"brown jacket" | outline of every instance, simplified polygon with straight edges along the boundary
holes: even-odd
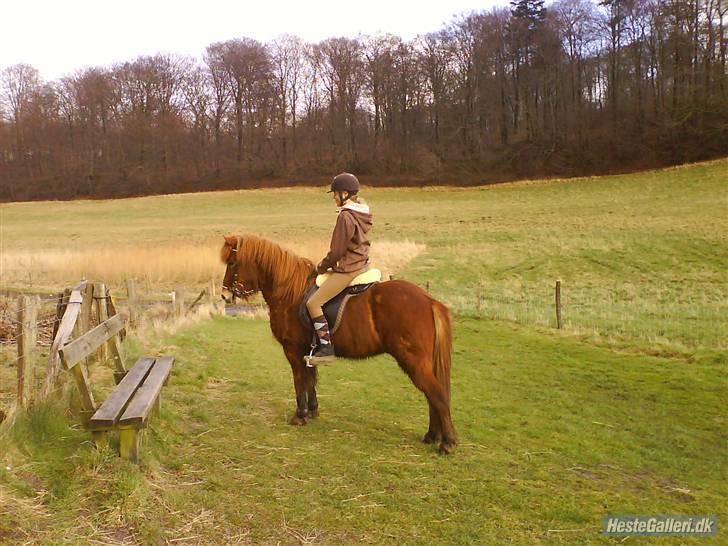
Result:
[[[372,226],[372,216],[367,205],[360,203],[349,203],[343,207],[339,213],[332,237],[329,252],[317,267],[317,271],[320,273],[330,268],[335,272],[346,273],[357,271],[365,267],[370,262],[368,257],[370,245],[367,235]]]

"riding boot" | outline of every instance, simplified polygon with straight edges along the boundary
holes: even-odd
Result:
[[[307,358],[307,363],[311,366],[333,364],[336,359],[332,342],[328,323],[324,315],[312,319],[316,335],[318,339],[318,347],[314,354]]]

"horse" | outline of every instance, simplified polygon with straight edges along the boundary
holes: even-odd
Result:
[[[439,444],[439,452],[446,455],[456,447],[457,439],[450,412],[451,384],[452,323],[448,308],[418,286],[403,280],[391,280],[377,283],[363,293],[349,300],[342,321],[331,339],[338,357],[361,359],[384,353],[390,354],[426,398],[429,406],[429,428],[421,440],[428,444]],[[296,399],[296,411],[290,421],[291,425],[305,425],[307,420],[318,416],[319,410],[316,392],[317,368],[307,366],[303,357],[309,353],[312,334],[300,321],[299,312],[306,290],[315,279],[315,268],[313,263],[262,237],[251,235],[230,234],[225,237],[219,256],[226,267],[223,283],[222,297],[228,304],[238,298],[246,299],[259,291],[269,307],[271,332],[282,348],[292,370]]]

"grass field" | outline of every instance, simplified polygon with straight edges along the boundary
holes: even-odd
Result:
[[[426,431],[426,403],[387,355],[364,362],[342,362],[320,373],[321,418],[302,428],[286,425],[295,407],[290,370],[264,319],[215,318],[159,338],[139,332],[127,343],[130,358],[147,351],[173,353],[179,359],[166,392],[162,414],[148,433],[141,468],[127,465],[109,451],[96,453],[64,399],[19,417],[10,435],[0,438],[0,542],[74,543],[461,544],[558,544],[623,543],[599,535],[605,514],[715,514],[727,522],[726,361],[728,159],[709,163],[628,176],[515,184],[477,189],[372,190],[365,193],[377,216],[374,237],[390,270],[429,288],[454,309],[453,413],[461,444],[452,456],[442,458],[417,440]],[[145,274],[144,264],[161,257],[145,284],[148,292],[160,293],[181,282],[197,288],[221,272],[214,260],[223,232],[259,232],[313,257],[323,249],[335,214],[321,191],[294,189],[175,196],[117,201],[1,205],[3,287],[28,289],[22,260],[35,260],[34,290],[56,289],[88,271]],[[553,330],[553,282],[563,283],[566,329]],[[101,397],[112,383],[107,369],[94,373]],[[660,544],[706,543],[705,539],[674,538]],[[125,274],[109,281],[119,290]],[[181,265],[174,267],[179,244]]]
[[[455,323],[454,418],[462,442],[454,455],[443,458],[417,440],[426,431],[427,405],[388,356],[363,363],[343,362],[320,373],[321,417],[304,428],[286,424],[294,409],[290,372],[264,321],[219,318],[165,339],[160,349],[180,356],[165,396],[163,412],[148,435],[141,472],[106,452],[95,453],[82,429],[68,429],[68,417],[47,407],[15,424],[11,448],[0,471],[1,512],[0,526],[9,542],[35,537],[38,542],[116,542],[221,544],[225,543],[560,544],[617,543],[599,537],[601,518],[608,513],[683,514],[716,513],[725,522],[725,366],[719,363],[694,364],[646,356],[618,354],[575,341],[534,332],[518,325],[463,318]],[[691,543],[681,539],[660,543]]]
[[[555,324],[554,283],[562,280],[565,330],[592,341],[671,354],[691,355],[701,348],[726,349],[725,327],[728,250],[728,159],[701,164],[624,176],[515,184],[468,189],[371,189],[364,192],[375,213],[374,254],[384,268],[424,285],[462,315],[510,320],[547,328]],[[49,291],[78,282],[79,275],[103,280],[120,294],[126,277],[137,277],[147,293],[160,295],[181,282],[198,291],[213,277],[222,275],[215,257],[224,233],[232,231],[260,233],[312,258],[322,257],[335,216],[330,198],[316,189],[286,189],[181,195],[124,200],[10,204],[1,205],[2,250],[0,287]]]

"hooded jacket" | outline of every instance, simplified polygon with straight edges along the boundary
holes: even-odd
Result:
[[[344,205],[340,210],[331,240],[330,251],[317,267],[317,272],[322,272],[330,268],[335,272],[348,273],[360,270],[367,266],[369,262],[369,252],[370,244],[367,235],[372,226],[372,216],[367,204],[350,202]]]

